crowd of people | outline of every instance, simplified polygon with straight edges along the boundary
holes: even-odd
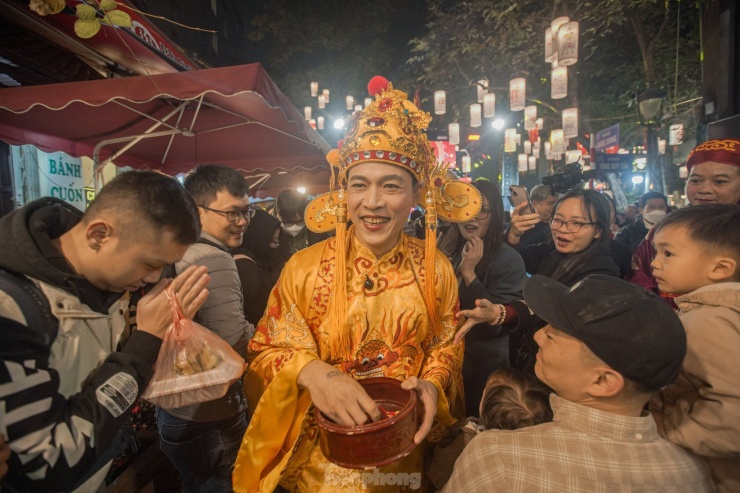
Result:
[[[249,186],[240,173],[219,164],[198,165],[180,182],[152,171],[129,171],[109,182],[84,213],[52,197],[33,202],[0,219],[0,358],[0,477],[3,491],[99,491],[113,461],[132,441],[131,415],[152,376],[164,334],[172,320],[168,291],[178,298],[185,314],[225,341],[250,364],[243,378],[231,384],[223,397],[185,407],[151,410],[163,452],[176,469],[186,492],[459,491],[740,491],[740,391],[734,379],[733,360],[740,348],[740,140],[707,140],[691,152],[686,192],[690,206],[671,211],[666,196],[651,191],[623,212],[603,193],[578,187],[561,194],[544,184],[532,188],[529,202],[517,205],[506,222],[500,187],[484,178],[469,184],[454,180],[437,162],[424,132],[431,119],[382,77],[369,84],[373,102],[353,116],[341,145],[327,156],[333,172],[332,191],[311,201],[292,189],[279,194],[273,214],[250,205]],[[314,409],[341,426],[355,426],[382,419],[380,410],[358,381],[383,376],[400,380],[403,388],[416,394],[422,414],[411,453],[368,474],[331,463],[322,452]]]

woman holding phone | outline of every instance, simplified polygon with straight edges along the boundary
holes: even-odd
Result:
[[[472,184],[481,192],[482,206],[478,215],[470,221],[453,226],[447,244],[450,251],[445,252],[453,263],[459,284],[460,307],[464,309],[473,308],[477,299],[485,299],[495,303],[508,303],[523,298],[521,293],[526,277],[524,264],[520,255],[503,241],[503,209],[502,198],[495,184],[485,179],[479,179]],[[466,408],[467,416],[478,416],[478,409],[487,378],[494,371],[509,367],[509,333],[503,333],[500,326],[493,327],[489,324],[482,324],[473,328],[467,336],[463,369]]]
[[[570,190],[556,203],[553,216],[549,221],[553,241],[519,248],[519,240],[522,234],[540,221],[539,214],[519,214],[528,204],[518,204],[512,215],[512,224],[506,241],[522,255],[527,273],[545,275],[570,287],[590,274],[601,274],[619,277],[619,270],[611,258],[609,246],[609,207],[597,191],[587,190]],[[493,304],[487,300],[481,299],[476,302],[476,306],[485,310],[494,310],[497,317],[511,331],[510,346],[512,367],[532,371],[537,348],[531,336],[546,323],[531,313],[523,302],[514,302],[506,304]],[[469,310],[461,315],[474,317],[470,323],[466,322],[458,332],[457,339],[463,337],[477,319],[476,314]]]

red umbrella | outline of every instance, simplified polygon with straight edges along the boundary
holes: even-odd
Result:
[[[320,174],[312,181],[328,184],[328,165],[324,157],[330,147],[274,84],[260,64],[245,65],[166,74],[0,89],[0,139],[16,145],[31,144],[47,152],[62,151],[76,157],[89,156],[100,166],[112,161],[119,166],[160,170],[169,174],[184,172],[201,163],[220,163],[242,171],[253,182],[266,174],[270,178],[259,183],[261,187],[280,191],[270,183],[274,177]],[[288,186],[307,186],[312,193],[323,191],[309,187],[312,180],[304,178],[306,184],[283,181]]]

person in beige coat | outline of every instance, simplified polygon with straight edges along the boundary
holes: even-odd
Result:
[[[661,291],[680,294],[675,300],[679,310],[678,314],[687,333],[687,354],[675,384],[664,389],[650,405],[662,436],[706,459],[719,492],[740,492],[740,387],[737,383],[737,357],[740,353],[740,288],[738,264],[740,260],[740,208],[733,205],[708,205],[682,209],[671,214],[659,226],[654,238],[657,254],[652,266]]]

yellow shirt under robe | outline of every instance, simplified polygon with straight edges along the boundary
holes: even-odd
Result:
[[[437,337],[432,335],[424,301],[424,242],[401,234],[394,248],[379,259],[356,239],[350,227],[347,242],[347,326],[351,333],[352,347],[351,356],[338,360],[329,360],[327,343],[328,317],[334,273],[335,237],[298,252],[290,259],[271,294],[266,311],[249,346],[250,366],[244,383],[250,405],[255,411],[239,452],[234,473],[234,492],[272,492],[279,483],[290,491],[309,492],[419,491],[422,469],[422,446],[416,448],[408,457],[386,467],[364,471],[341,468],[327,461],[321,452],[309,393],[296,385],[297,375],[307,363],[316,359],[324,361],[358,379],[386,376],[402,380],[414,375],[434,383],[439,391],[436,421],[429,438],[443,434],[444,428],[453,424],[462,410],[462,386],[461,373],[463,346],[452,343],[458,324],[455,314],[458,309],[457,284],[452,267],[442,253],[437,250],[435,280],[437,307],[443,330]],[[372,289],[365,286],[367,277],[372,281]]]

